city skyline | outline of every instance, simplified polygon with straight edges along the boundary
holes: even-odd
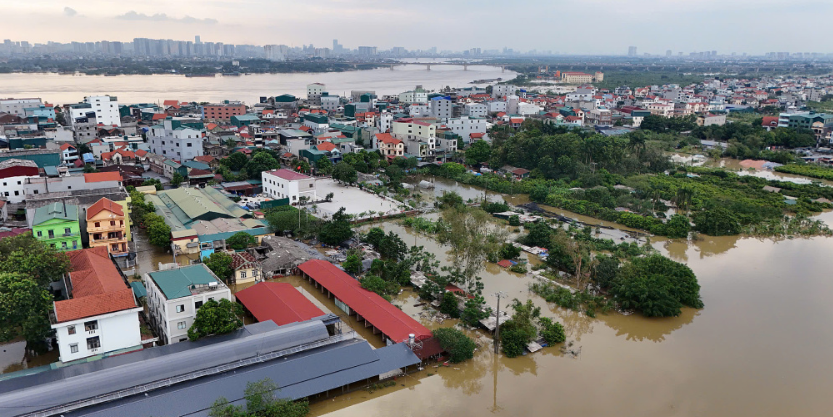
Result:
[[[722,54],[741,53],[760,55],[774,51],[827,53],[826,46],[807,47],[806,39],[823,39],[833,34],[833,30],[823,25],[805,25],[800,33],[785,31],[775,36],[754,36],[763,26],[775,27],[786,19],[811,19],[826,11],[833,11],[833,4],[816,0],[797,0],[788,10],[777,0],[752,1],[748,0],[685,2],[666,2],[658,0],[638,0],[624,4],[602,0],[592,0],[578,4],[563,2],[539,2],[516,9],[493,1],[478,2],[462,1],[452,3],[427,0],[418,4],[400,4],[394,8],[382,1],[324,0],[311,4],[288,3],[275,5],[253,0],[196,2],[189,0],[173,3],[151,0],[127,7],[104,0],[74,1],[40,0],[6,5],[5,14],[7,19],[2,38],[40,43],[77,41],[85,42],[106,40],[128,42],[135,38],[187,40],[202,34],[203,40],[233,44],[302,46],[310,43],[319,47],[329,47],[335,37],[349,49],[368,44],[384,49],[400,47],[410,50],[425,50],[435,46],[440,50],[496,49],[543,50],[576,55],[626,55],[629,46],[637,46],[640,53],[662,55],[669,49],[686,53],[717,50]],[[501,17],[496,30],[469,30],[471,22],[493,22],[496,15]],[[592,10],[592,18],[565,18],[571,15],[589,16]],[[568,36],[553,33],[576,34],[572,42]],[[391,28],[380,37],[380,28]],[[652,21],[643,22],[647,11]]]

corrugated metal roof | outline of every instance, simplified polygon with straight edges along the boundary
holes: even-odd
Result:
[[[208,285],[211,283],[219,283],[219,281],[209,269],[203,264],[198,264],[169,270],[150,272],[149,275],[160,289],[168,300],[191,296],[191,285]]]
[[[38,225],[50,220],[57,219],[68,221],[78,221],[78,206],[64,203],[66,202],[57,202],[37,208],[33,219],[33,225]]]
[[[299,265],[300,269],[338,298],[393,341],[398,343],[408,340],[409,334],[415,334],[416,340],[422,340],[431,337],[431,332],[424,326],[374,292],[361,288],[359,282],[329,262],[318,260],[311,260]]]
[[[239,405],[245,404],[244,393],[247,383],[269,378],[280,387],[276,397],[291,399],[300,399],[353,383],[372,378],[390,371],[419,363],[418,359],[404,343],[373,350],[366,341],[352,340],[321,348],[296,354],[285,360],[276,360],[246,368],[246,372],[229,373],[176,385],[170,388],[151,392],[146,396],[135,396],[93,408],[63,415],[68,416],[94,416],[145,417],[151,415],[182,416],[207,416],[211,405],[218,397],[224,397],[234,404]]]
[[[271,320],[279,325],[303,321],[322,316],[325,314],[289,283],[267,282],[262,282],[236,293],[235,296],[258,321],[264,321]]]

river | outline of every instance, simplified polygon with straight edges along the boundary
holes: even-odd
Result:
[[[413,89],[418,84],[429,90],[437,90],[444,87],[471,87],[470,81],[501,78],[505,80],[514,78],[517,74],[508,70],[502,72],[500,67],[471,65],[466,72],[462,66],[434,66],[428,71],[424,65],[401,65],[392,70],[387,68],[369,70],[322,73],[302,73],[256,74],[226,77],[188,77],[173,74],[101,76],[73,75],[62,75],[51,73],[32,73],[0,74],[0,97],[39,97],[50,103],[65,104],[80,102],[86,95],[107,94],[117,96],[121,104],[160,102],[167,99],[202,102],[217,102],[223,100],[241,100],[251,105],[259,102],[259,97],[289,94],[306,98],[306,85],[315,82],[324,83],[331,94],[349,95],[351,90],[374,90],[378,96],[396,94]]]

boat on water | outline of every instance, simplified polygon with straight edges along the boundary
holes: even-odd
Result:
[[[210,73],[212,74],[188,74],[184,75],[188,78],[197,77],[216,77],[216,74],[214,73]]]

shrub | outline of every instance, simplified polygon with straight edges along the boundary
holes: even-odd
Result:
[[[474,352],[476,345],[474,341],[459,330],[452,328],[439,328],[432,332],[433,336],[437,339],[440,345],[445,351],[449,353],[449,360],[453,363],[458,363],[473,358]]]

